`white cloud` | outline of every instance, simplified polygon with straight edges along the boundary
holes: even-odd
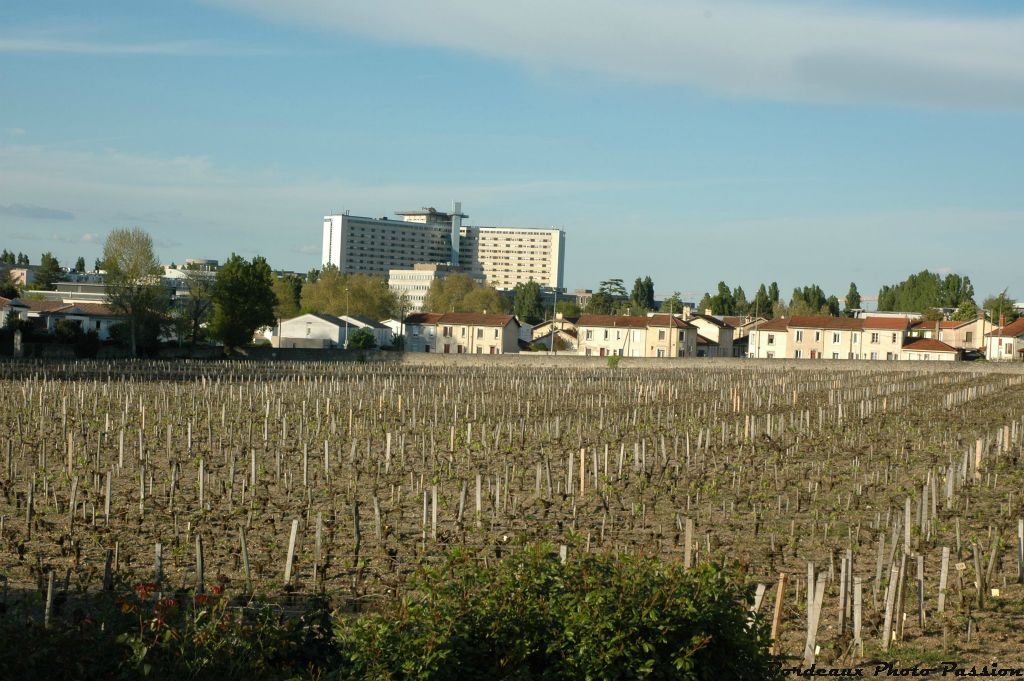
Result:
[[[531,68],[591,72],[625,80],[694,86],[717,95],[822,102],[888,103],[934,107],[1024,109],[1024,16],[997,19],[903,12],[845,2],[810,3],[797,0],[558,0],[522,0],[500,3],[471,0],[291,0],[207,0],[212,3],[282,21],[404,44],[445,48],[515,62]]]

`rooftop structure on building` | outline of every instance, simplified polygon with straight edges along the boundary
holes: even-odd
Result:
[[[565,233],[557,228],[544,229],[503,226],[474,226],[462,224],[467,215],[461,211],[461,203],[455,202],[450,213],[431,208],[398,212],[400,220],[352,216],[347,212],[324,216],[322,264],[337,266],[341,272],[388,276],[390,270],[412,270],[416,264],[446,264],[481,278],[499,290],[506,290],[532,280],[545,287],[562,289]]]

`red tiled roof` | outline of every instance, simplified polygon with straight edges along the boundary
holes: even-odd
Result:
[[[441,313],[423,312],[413,313],[407,316],[404,321],[404,324],[409,325],[415,325],[434,324],[443,316]]]
[[[1024,316],[1015,321],[999,329],[994,330],[990,335],[996,337],[1015,337],[1024,335]]]
[[[701,314],[692,314],[690,318],[703,320],[718,327],[729,327],[733,325],[711,315]]]
[[[902,346],[903,350],[931,352],[946,352],[957,353],[958,350],[947,344],[935,339],[925,338],[912,340]]]
[[[696,328],[687,322],[673,315],[665,314],[656,314],[646,317],[647,322],[647,326],[655,327],[666,326],[683,329]]]
[[[31,312],[52,312],[71,307],[69,304],[62,301],[31,299],[22,300]]]
[[[909,325],[909,320],[905,318],[891,317],[872,317],[870,316],[862,320],[863,324],[862,329],[891,330],[906,330]]]
[[[787,331],[790,320],[786,318],[778,318],[763,322],[756,327],[756,331],[771,331],[775,332],[780,331]]]
[[[54,312],[61,314],[79,314],[91,316],[118,316],[110,307],[104,304],[96,303],[74,303],[68,305],[66,309],[61,309]]]
[[[975,323],[976,319],[963,321],[945,320],[939,320],[940,329],[956,329],[966,325]],[[923,320],[917,322],[912,325],[911,329],[925,331],[934,330],[936,322]]]
[[[789,319],[789,328],[804,328],[838,330],[862,330],[863,326],[863,320],[843,317],[817,316],[795,316]]]
[[[584,314],[579,319],[577,323],[577,327],[598,327],[621,328],[646,328],[648,325],[648,318],[644,316],[610,315],[604,315]]]
[[[437,323],[450,324],[458,324],[482,326],[494,326],[503,327],[513,322],[519,325],[514,315],[494,314],[452,312],[443,314],[437,321]]]

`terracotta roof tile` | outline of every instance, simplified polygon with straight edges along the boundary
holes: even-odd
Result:
[[[763,322],[756,327],[756,331],[769,331],[773,332],[786,331],[788,330],[789,322],[790,320],[786,318],[778,318]]]
[[[441,313],[425,312],[419,312],[417,313],[413,313],[407,316],[404,321],[404,324],[411,325],[429,325],[434,324],[443,316]]]
[[[863,330],[863,320],[843,317],[817,316],[795,316],[789,319],[789,328],[804,328],[838,330]]]
[[[647,326],[658,327],[664,326],[667,327],[669,326],[682,329],[695,328],[693,325],[673,315],[665,314],[655,314],[645,318],[647,319]]]
[[[1000,337],[1015,337],[1024,335],[1024,316],[1003,327],[992,332],[991,336]]]
[[[470,313],[453,312],[443,314],[437,322],[444,324],[459,324],[483,326],[498,326],[502,327],[506,326],[510,323],[519,323],[513,315]]]
[[[887,330],[906,330],[909,325],[909,320],[905,318],[887,317],[874,317],[870,316],[862,320],[864,329]]]
[[[922,338],[913,340],[905,344],[902,348],[905,351],[946,352],[957,353],[958,350],[947,344],[935,339]]]

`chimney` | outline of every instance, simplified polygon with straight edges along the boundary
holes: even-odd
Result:
[[[704,314],[710,316],[713,314],[713,310],[711,308],[707,308],[704,310]]]
[[[1001,313],[1000,316],[999,320],[999,324],[1000,330],[1004,327],[1005,327],[1005,313]]]

